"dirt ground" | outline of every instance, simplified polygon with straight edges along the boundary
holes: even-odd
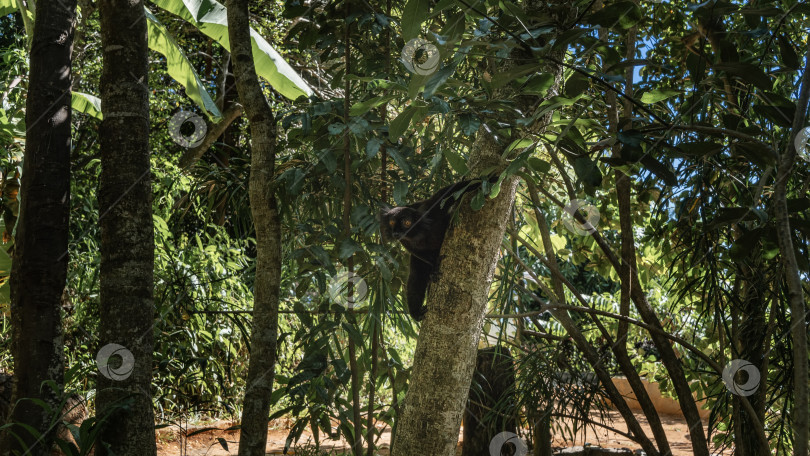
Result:
[[[220,430],[201,432],[184,439],[177,428],[165,428],[159,431],[158,448],[158,456],[224,456],[237,454],[239,436],[238,431],[223,431],[234,424],[226,422],[218,422],[208,427],[216,427]],[[559,448],[588,443],[608,448],[639,448],[637,444],[618,434],[599,427],[588,427],[587,432],[578,434],[574,440],[564,440],[561,435],[555,435],[553,446]],[[688,427],[682,417],[675,415],[660,415],[674,456],[692,456]],[[272,422],[268,437],[267,455],[282,455],[290,422],[282,420]],[[345,441],[332,441],[321,439],[321,449],[330,454],[342,454],[348,447]],[[389,455],[390,439],[390,429],[385,429],[378,445],[380,455]],[[626,426],[617,412],[610,412],[608,416],[612,423],[608,425],[626,433]],[[641,412],[635,414],[648,436],[652,435],[646,420]],[[312,436],[306,431],[299,442],[303,446]],[[731,455],[731,451],[721,452],[715,451],[715,454]],[[191,434],[200,426],[187,431]],[[295,454],[292,448],[288,454]]]

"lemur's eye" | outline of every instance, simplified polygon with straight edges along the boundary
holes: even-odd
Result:
[[[411,226],[412,224],[411,220],[406,219],[406,220],[403,221],[403,226],[407,228]]]
[[[389,226],[393,228],[395,225],[395,220],[391,219],[393,220],[389,220]]]

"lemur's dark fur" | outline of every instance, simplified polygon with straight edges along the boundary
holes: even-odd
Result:
[[[411,253],[410,266],[406,297],[410,315],[417,321],[422,320],[427,310],[423,303],[428,285],[438,272],[439,252],[449,226],[456,201],[453,197],[455,193],[461,191],[461,194],[478,189],[481,184],[480,180],[466,180],[442,188],[430,198],[405,206],[400,206],[382,210],[380,218],[382,239],[387,242],[397,240]]]

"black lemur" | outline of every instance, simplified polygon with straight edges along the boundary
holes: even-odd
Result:
[[[456,202],[453,197],[456,192],[462,191],[461,194],[478,189],[481,184],[481,180],[464,180],[441,189],[428,199],[416,202],[406,206],[400,206],[382,210],[380,217],[382,239],[387,242],[397,240],[407,249],[411,256],[406,296],[410,315],[417,321],[422,320],[427,310],[423,303],[428,285],[438,271],[439,253],[452,217],[452,212]]]

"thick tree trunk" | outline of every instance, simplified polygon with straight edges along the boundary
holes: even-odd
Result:
[[[264,456],[267,439],[267,429],[276,358],[278,330],[278,309],[281,274],[281,227],[273,185],[276,139],[276,126],[273,113],[262,92],[253,62],[248,17],[248,0],[228,0],[227,4],[231,53],[239,97],[244,107],[250,126],[252,150],[249,192],[251,211],[256,232],[257,254],[250,358],[242,418],[239,456]]]
[[[441,250],[441,277],[429,287],[426,300],[428,309],[421,331],[415,354],[410,384],[393,445],[393,453],[402,456],[413,456],[427,454],[454,456],[458,438],[458,433],[475,364],[476,354],[491,283],[498,258],[498,251],[511,212],[518,181],[513,175],[503,181],[499,195],[486,203],[480,211],[474,212],[469,205],[469,197],[462,199],[458,213],[458,223],[450,227]],[[497,144],[483,127],[479,131],[473,147],[473,159],[493,160],[501,155],[503,147]],[[474,173],[484,168],[480,165],[471,167]]]
[[[448,230],[440,252],[440,272],[438,280],[431,283],[426,296],[427,312],[416,348],[410,383],[392,447],[392,453],[398,456],[413,456],[425,454],[453,456],[457,445],[458,434],[475,364],[478,342],[483,324],[490,288],[506,226],[511,217],[518,181],[517,176],[510,176],[502,181],[499,194],[486,202],[480,211],[473,211],[469,205],[469,195],[461,200],[455,222]],[[492,135],[488,126],[482,125],[478,130],[470,152],[469,167],[471,176],[478,176],[486,170],[505,167],[504,152],[507,144],[499,144]],[[524,4],[528,17],[563,15],[571,9],[532,0]],[[515,99],[520,109],[528,113],[539,100],[537,96],[521,96],[512,88],[504,88],[496,94],[496,98]],[[523,49],[515,49],[506,65],[518,65],[527,61],[536,62],[538,57]],[[548,63],[546,71],[555,75],[555,91],[561,78],[561,68]],[[497,70],[504,73],[508,68],[502,65]],[[538,124],[551,119],[546,116]]]
[[[64,378],[63,344],[60,311],[67,270],[68,231],[70,175],[71,109],[71,58],[75,25],[75,0],[62,2],[38,1],[30,58],[30,75],[26,111],[26,146],[21,188],[21,202],[15,242],[11,280],[11,309],[15,384],[12,404],[16,404],[8,420],[28,426],[43,434],[43,438],[36,438],[21,426],[15,426],[7,430],[0,441],[0,454],[26,453],[33,455],[48,454],[55,428],[50,425],[52,417],[40,404],[22,398],[42,400],[58,411]],[[57,384],[56,391],[44,385],[47,380]]]
[[[154,245],[149,144],[149,104],[146,18],[143,1],[101,0],[99,4],[103,63],[100,85],[103,119],[99,133],[102,169],[100,178],[99,201],[101,234],[99,353],[97,359],[99,366],[97,405],[97,416],[106,420],[101,438],[106,445],[97,445],[98,454],[145,456],[156,454],[151,388],[154,310],[153,291]]]

